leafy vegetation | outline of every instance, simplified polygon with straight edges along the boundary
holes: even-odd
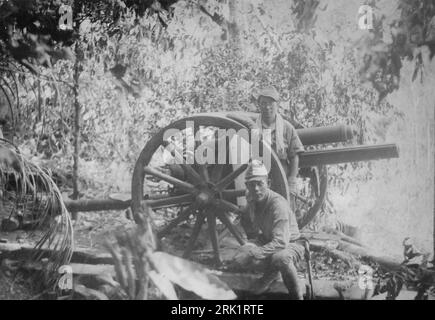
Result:
[[[47,285],[55,285],[58,278],[56,274],[59,267],[69,262],[73,248],[73,232],[71,218],[63,202],[62,197],[58,188],[51,178],[49,173],[42,169],[37,165],[23,158],[18,149],[9,142],[2,139],[0,143],[1,162],[0,173],[0,190],[2,197],[1,210],[2,224],[6,221],[16,221],[22,227],[29,227],[33,229],[39,229],[44,231],[42,236],[36,244],[36,248],[52,250],[51,260],[47,270]],[[40,256],[32,258],[39,260]]]

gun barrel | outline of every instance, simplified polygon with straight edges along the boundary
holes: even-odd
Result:
[[[348,147],[332,149],[322,150],[307,151],[301,154],[300,155],[299,167],[309,167],[321,165],[336,164],[350,162],[364,161],[384,159],[395,158],[399,158],[399,152],[398,147],[394,144],[384,144],[382,145],[374,145],[366,146]]]
[[[353,127],[346,125],[335,125],[333,126],[316,127],[296,129],[299,137],[303,145],[312,145],[330,143],[347,141],[353,137]],[[248,124],[248,126],[254,125],[259,115],[258,113],[246,112],[227,112],[226,115],[232,119],[240,122],[243,124]],[[291,123],[288,118],[286,120]]]
[[[338,125],[334,126],[317,127],[309,128],[297,129],[297,132],[301,141],[305,145],[311,145],[329,143],[339,142],[343,142],[348,140],[352,138],[353,134],[352,127],[345,125]]]

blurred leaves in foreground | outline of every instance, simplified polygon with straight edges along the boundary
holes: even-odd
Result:
[[[232,290],[209,270],[201,265],[163,252],[155,251],[156,243],[149,221],[149,215],[146,213],[139,218],[139,223],[134,230],[116,235],[116,243],[105,243],[114,260],[116,279],[120,286],[120,296],[125,299],[142,300],[149,298],[150,280],[166,299],[174,300],[179,298],[176,287],[177,286],[194,293],[203,299],[224,300],[234,299],[237,297]]]

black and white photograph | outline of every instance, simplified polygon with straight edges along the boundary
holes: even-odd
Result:
[[[435,300],[435,0],[0,0],[0,300],[172,300],[154,313],[166,318],[184,315],[195,317],[272,314],[268,300]]]

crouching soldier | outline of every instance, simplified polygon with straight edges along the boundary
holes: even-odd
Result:
[[[300,235],[295,215],[286,199],[269,188],[268,181],[268,173],[264,164],[257,160],[253,160],[249,166],[246,173],[247,198],[248,204],[242,217],[242,225],[250,242],[241,247],[234,259],[233,266],[252,271],[260,271],[264,273],[261,279],[254,284],[253,291],[258,294],[264,292],[281,273],[283,281],[289,292],[291,298],[300,300],[303,298],[297,275],[296,266],[304,255],[304,247],[296,241]]]

